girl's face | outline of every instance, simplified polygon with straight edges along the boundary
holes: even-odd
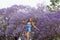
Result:
[[[31,17],[29,20],[32,21]]]

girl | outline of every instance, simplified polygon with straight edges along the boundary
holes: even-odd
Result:
[[[34,23],[30,17],[27,21],[26,25],[25,34],[26,40],[29,40],[29,34],[31,31],[32,26],[33,27],[37,29],[39,31],[40,31],[34,24]],[[24,21],[23,20],[23,22],[24,22]]]

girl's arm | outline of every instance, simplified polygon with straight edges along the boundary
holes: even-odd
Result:
[[[25,24],[26,24],[26,21],[22,20],[21,19],[20,23]]]
[[[26,20],[21,20],[20,23],[26,24],[28,19]]]
[[[39,31],[40,31],[34,24],[32,21],[32,26],[38,30]]]

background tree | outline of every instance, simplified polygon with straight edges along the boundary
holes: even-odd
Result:
[[[60,9],[60,3],[59,5],[60,1],[60,0],[50,0],[51,4],[47,6],[50,12],[51,11],[52,12],[57,10]]]

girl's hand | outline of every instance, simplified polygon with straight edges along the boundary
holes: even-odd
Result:
[[[40,31],[39,28],[38,31]]]

